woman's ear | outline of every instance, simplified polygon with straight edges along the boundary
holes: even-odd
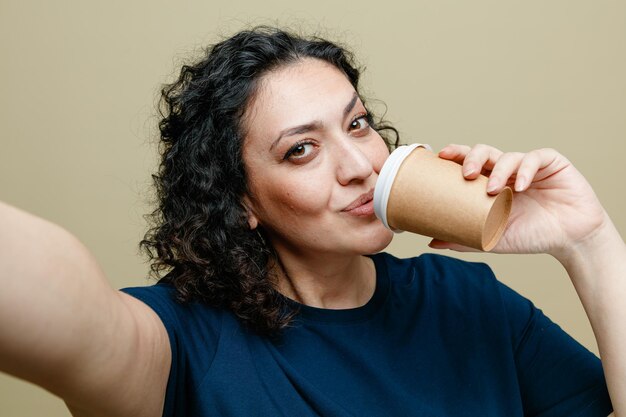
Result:
[[[258,219],[254,211],[252,202],[248,195],[247,194],[243,196],[243,204],[246,209],[247,214],[247,218],[250,229],[250,230],[254,230],[258,227],[259,223]]]

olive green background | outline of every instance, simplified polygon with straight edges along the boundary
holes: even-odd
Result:
[[[264,23],[285,25],[320,34],[349,45],[366,68],[363,79],[366,97],[381,99],[388,106],[387,118],[399,128],[405,141],[427,142],[437,149],[448,143],[487,143],[506,150],[525,151],[539,147],[554,147],[570,158],[589,180],[622,234],[626,231],[624,192],[626,131],[626,2],[613,1],[393,1],[353,3],[319,0],[309,5],[272,1],[67,1],[1,1],[0,6],[0,199],[57,222],[76,234],[96,255],[114,287],[147,284],[147,266],[136,248],[146,226],[142,217],[149,209],[151,174],[155,166],[156,101],[160,84],[171,80],[182,62],[203,46],[250,25]],[[591,329],[566,274],[555,260],[545,255],[523,256],[484,254],[457,255],[446,250],[446,254],[490,263],[500,279],[531,299],[588,348],[597,351]],[[69,416],[61,400],[32,385],[1,374],[0,379],[0,416]],[[398,256],[414,256],[429,250],[426,238],[405,234],[397,236],[389,250]]]

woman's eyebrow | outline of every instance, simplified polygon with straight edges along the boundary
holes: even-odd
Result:
[[[321,129],[324,124],[320,121],[313,121],[305,124],[292,127],[282,130],[277,138],[270,147],[270,151],[273,150],[282,138],[298,134],[306,133],[310,131]],[[348,115],[354,108],[359,97],[355,91],[350,101],[346,106],[343,111],[344,117]]]
[[[278,138],[274,141],[270,147],[270,151],[275,147],[282,138],[298,134],[306,133],[310,131],[322,129],[323,123],[320,121],[314,121],[312,122],[285,129],[279,134]]]
[[[352,110],[356,104],[357,101],[359,97],[356,91],[355,91],[350,101],[344,109],[344,117],[348,115]]]

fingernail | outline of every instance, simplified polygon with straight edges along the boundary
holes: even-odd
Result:
[[[465,165],[463,172],[465,176],[468,176],[476,172],[476,170],[474,166],[472,165],[467,165],[466,167]]]
[[[515,191],[519,192],[523,191],[526,185],[526,179],[523,177],[518,177],[516,180],[515,187]]]
[[[492,192],[496,190],[497,188],[497,179],[493,177],[492,177],[488,180],[487,187],[487,192]]]

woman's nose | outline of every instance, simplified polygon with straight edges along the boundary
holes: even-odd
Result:
[[[354,181],[361,181],[366,179],[373,173],[373,165],[370,159],[361,147],[356,143],[354,138],[350,138],[340,141],[338,146],[337,159],[337,177],[339,182],[343,185],[347,185]]]

